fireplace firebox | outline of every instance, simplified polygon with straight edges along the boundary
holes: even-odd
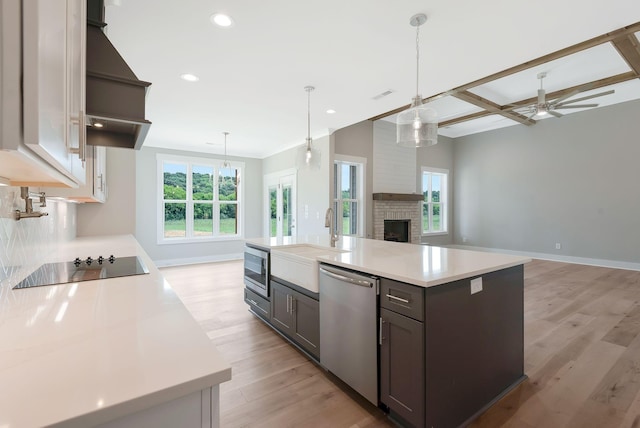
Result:
[[[401,219],[399,220],[384,220],[384,240],[388,241],[405,242],[411,242],[410,232],[411,230],[411,219]]]

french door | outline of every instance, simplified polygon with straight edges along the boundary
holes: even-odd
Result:
[[[281,171],[283,172],[265,175],[265,215],[266,221],[265,228],[267,236],[280,238],[285,237],[296,236],[296,186],[297,176],[295,171]]]

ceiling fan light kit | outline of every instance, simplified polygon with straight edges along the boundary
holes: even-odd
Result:
[[[416,27],[416,95],[413,99],[410,108],[398,114],[396,123],[397,135],[397,145],[405,147],[411,147],[415,148],[431,146],[437,144],[438,127],[437,114],[435,110],[423,104],[422,97],[419,93],[419,27],[427,21],[427,16],[424,14],[417,14],[410,18],[410,25]]]
[[[529,115],[528,119],[542,119],[550,115],[559,118],[565,116],[556,110],[568,109],[589,108],[598,107],[599,104],[575,104],[573,103],[612,94],[616,91],[611,90],[571,100],[569,99],[581,92],[589,90],[591,85],[585,85],[580,88],[570,92],[551,101],[547,101],[546,92],[543,86],[543,79],[547,76],[547,72],[539,72],[536,77],[540,80],[540,87],[538,91],[537,103],[532,105],[527,106]]]

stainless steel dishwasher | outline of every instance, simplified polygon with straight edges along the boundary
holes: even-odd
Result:
[[[320,304],[320,363],[327,369],[375,405],[378,405],[377,335],[377,298],[379,291],[378,278],[322,264],[320,268],[319,282]]]

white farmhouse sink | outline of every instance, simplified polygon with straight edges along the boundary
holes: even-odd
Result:
[[[317,259],[320,256],[330,256],[339,253],[348,252],[340,249],[301,244],[274,248],[271,251],[271,275],[290,282],[315,293],[319,293],[319,263]]]

